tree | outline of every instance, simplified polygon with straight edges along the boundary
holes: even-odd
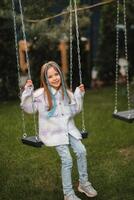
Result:
[[[16,97],[18,92],[18,81],[16,63],[15,47],[14,42],[14,34],[13,23],[12,10],[12,6],[11,1],[5,0],[1,0],[0,3],[0,44],[1,48],[0,61],[0,99],[6,99],[14,97]],[[26,1],[23,1],[24,5],[23,11],[28,9],[29,11],[32,3],[33,4],[34,4],[33,10],[30,11],[31,15],[35,14],[36,9],[39,10],[41,9],[41,6],[44,7],[44,13],[46,13],[47,6],[49,6],[51,2],[46,2],[39,0],[40,6],[37,4],[35,4],[35,1],[28,1],[29,4],[26,7]],[[16,0],[14,0],[15,4],[16,13],[18,16],[17,20],[18,24],[17,28],[20,28],[20,24],[19,17],[20,12],[18,4]],[[40,12],[36,12],[37,14],[33,16],[38,16],[42,13]],[[18,37],[20,39],[21,37],[21,33]],[[28,31],[27,27],[26,28]]]
[[[27,40],[32,43],[31,47],[31,51],[29,53],[31,67],[31,71],[35,84],[35,86],[39,85],[39,79],[40,67],[43,63],[49,60],[55,59],[55,60],[59,61],[59,52],[57,48],[59,39],[69,35],[69,16],[67,15],[57,18],[46,21],[45,22],[41,20],[37,23],[32,23],[28,22],[28,19],[33,19],[33,20],[45,18],[47,17],[68,9],[68,1],[57,0],[57,1],[53,0],[47,1],[42,0],[38,0],[38,4],[33,0],[23,0],[22,3],[26,33]],[[0,30],[0,41],[2,49],[0,56],[0,93],[4,99],[12,97],[17,96],[18,88],[16,61],[14,38],[13,22],[12,15],[12,4],[11,6],[12,1],[10,1],[10,5],[8,0],[0,0],[0,21],[1,25]],[[22,29],[20,17],[20,11],[19,7],[18,0],[14,0],[15,4],[15,8],[17,17],[17,29],[18,39],[21,40],[22,38]],[[84,12],[84,11],[79,14],[80,24],[82,35],[85,30],[87,25],[89,25],[89,12]],[[5,92],[5,95],[2,94]]]

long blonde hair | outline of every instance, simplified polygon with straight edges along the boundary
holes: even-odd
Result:
[[[44,64],[41,68],[40,81],[40,87],[43,87],[44,88],[44,92],[45,94],[43,95],[47,96],[48,104],[48,108],[49,106],[48,110],[51,110],[53,107],[52,95],[48,85],[47,73],[48,69],[52,67],[59,73],[61,80],[62,98],[64,99],[65,95],[69,98],[68,99],[70,104],[70,98],[67,91],[67,87],[64,80],[63,74],[61,70],[59,65],[55,62],[53,61],[49,61],[49,62]]]

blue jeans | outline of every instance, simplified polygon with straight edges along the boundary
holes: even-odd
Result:
[[[72,169],[72,158],[69,149],[69,145],[60,145],[55,147],[61,159],[62,165],[61,169],[62,181],[63,191],[64,195],[67,195],[74,194],[74,191],[72,185],[71,171]],[[79,182],[82,184],[86,184],[84,183],[88,182],[87,166],[86,151],[85,146],[82,144],[81,140],[79,140],[75,138],[69,134],[69,142],[73,150],[76,155],[77,159],[77,164],[79,176]]]

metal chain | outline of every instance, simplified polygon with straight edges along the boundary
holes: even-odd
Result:
[[[114,113],[117,113],[118,111],[118,78],[119,62],[119,23],[120,15],[120,11],[119,4],[120,6],[119,0],[117,0],[117,14],[116,31],[116,71],[115,88],[115,104]],[[125,54],[125,58],[127,62],[128,60],[128,52],[127,35],[127,31],[126,14],[126,2],[127,1],[123,0],[123,12],[124,28],[124,38]],[[128,108],[129,112],[131,110],[130,99],[130,92],[129,79],[128,64],[126,67],[126,73],[127,89],[127,96],[128,104]],[[131,111],[129,114],[129,118],[131,115]]]
[[[116,66],[115,77],[116,75],[115,80],[115,102],[114,113],[117,113],[118,111],[118,77],[119,63],[119,26],[118,28],[119,22],[119,18],[120,14],[119,9],[119,0],[117,0],[117,12],[116,21],[117,19],[116,24]]]
[[[23,14],[21,0],[19,0],[20,14],[22,27],[23,39],[25,42],[27,41],[26,38],[26,34],[24,22]],[[26,62],[28,66],[27,65],[28,71],[28,77],[31,81],[31,77],[30,66],[28,52],[27,43],[24,43],[27,45],[25,45],[26,55]]]
[[[15,9],[14,0],[12,0],[12,9],[13,17],[14,31],[15,46],[16,52],[16,62],[17,68],[18,80],[18,84],[20,87],[20,70],[19,59],[18,48],[18,44],[17,31],[16,22],[16,18]],[[22,123],[22,127],[23,135],[27,136],[26,132],[25,119],[24,112],[21,108]],[[20,92],[19,96],[21,93],[21,89],[19,86],[19,94]]]
[[[17,65],[19,76],[18,75],[19,82],[20,84],[20,75],[19,70],[20,68],[19,63],[18,48],[18,43],[17,45],[18,41],[17,36],[16,21],[15,7],[14,0],[12,0],[13,13],[14,19],[14,23],[15,39],[15,44],[16,42],[15,46],[17,47],[16,49],[17,61]],[[21,0],[19,0],[20,15],[21,19],[22,28],[23,38],[24,41],[28,41],[26,39],[25,28],[23,15],[22,8]],[[36,121],[35,112],[34,112],[35,110],[34,105],[33,92],[32,94],[32,108],[34,113],[33,115],[34,127],[36,138],[38,138],[38,135]],[[28,66],[28,78],[31,79],[31,75],[30,68],[29,60],[28,51],[27,44],[25,45],[26,53],[26,62]],[[23,137],[26,137],[27,136],[26,131],[25,131],[23,135]],[[22,116],[24,119],[24,113],[23,111]],[[25,128],[25,124],[24,122],[24,126]]]
[[[72,46],[73,37],[72,30],[72,0],[70,0],[70,36],[69,34],[70,38],[70,90],[73,91],[72,86],[73,73],[73,69],[72,54],[72,49],[73,51]]]
[[[78,20],[77,7],[76,0],[74,0],[74,4],[75,16],[75,20],[76,32],[77,46],[78,59],[78,63],[79,71],[80,84],[82,84],[82,75],[81,64],[80,49],[79,35],[79,31]]]
[[[78,63],[79,71],[80,84],[82,84],[82,74],[81,63],[80,48],[79,35],[79,31],[78,20],[77,7],[76,0],[74,0],[74,4],[75,16],[75,20],[76,32],[77,46],[78,59]],[[85,125],[85,120],[84,115],[85,117],[84,112],[84,105],[82,108],[82,131],[84,132],[86,130]]]
[[[23,35],[23,40],[26,41],[27,41],[26,36],[25,32],[26,34],[25,28],[23,14],[21,0],[19,0],[20,12],[21,12],[20,16],[21,16],[22,29]],[[34,104],[33,91],[32,94],[32,107],[34,115],[33,113],[34,128],[36,137],[37,138],[38,138],[38,134],[36,121],[35,112]],[[28,65],[28,74],[30,80],[31,78],[30,63],[29,62],[28,49],[26,44],[26,62]]]
[[[128,51],[127,36],[127,30],[126,15],[126,2],[127,1],[123,0],[123,8],[124,22],[124,38],[125,52],[125,57],[128,62]],[[129,79],[128,65],[127,63],[126,69],[126,73],[127,87],[127,94],[128,106],[128,110],[132,109],[131,108],[130,103],[130,94]]]

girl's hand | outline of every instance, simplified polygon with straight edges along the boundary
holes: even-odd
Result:
[[[81,84],[79,87],[79,88],[81,92],[85,92],[84,84]]]
[[[25,83],[25,87],[33,87],[33,83],[32,80],[27,80],[26,85]]]

